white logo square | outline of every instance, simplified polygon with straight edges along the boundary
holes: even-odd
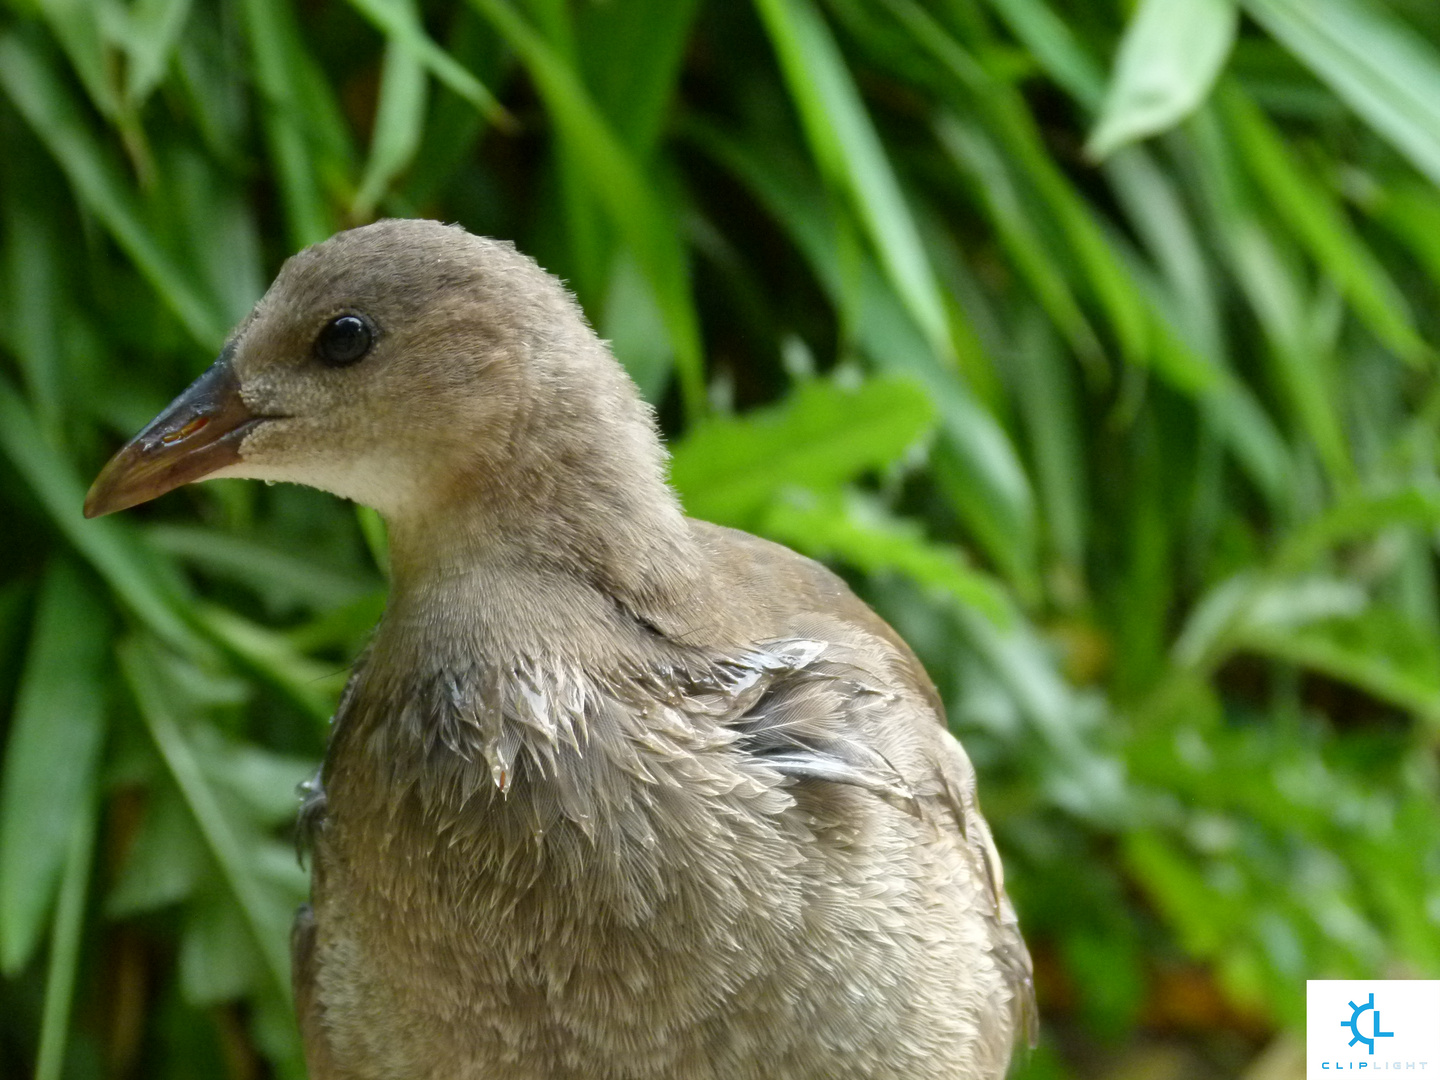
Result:
[[[1404,980],[1312,980],[1307,983],[1307,1080],[1334,1080],[1336,1074],[1416,1078],[1433,1076],[1440,1080],[1440,981]]]

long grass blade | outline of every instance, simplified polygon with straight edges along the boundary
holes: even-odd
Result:
[[[575,10],[575,37],[585,45],[579,54],[580,67],[598,105],[639,160],[649,159],[661,134],[667,111],[676,88],[689,35],[700,0],[632,0],[624,4],[583,5]],[[644,57],[644,63],[617,62],[616,57]]]
[[[141,0],[131,6],[124,22],[124,45],[127,61],[125,72],[124,98],[129,109],[134,110],[144,103],[163,80],[191,12],[192,0]]]
[[[896,291],[939,358],[952,361],[956,352],[938,283],[892,165],[830,31],[810,0],[755,0],[768,32],[815,158],[826,178],[847,194]]]
[[[1036,590],[1034,499],[1029,480],[1007,433],[952,369],[939,366],[929,345],[877,267],[863,262],[847,273],[836,232],[823,204],[812,197],[805,172],[711,129],[697,128],[692,134],[701,145],[752,190],[799,247],[836,308],[849,314],[861,349],[880,371],[920,381],[938,406],[944,440],[934,456],[939,473],[967,526],[973,530],[986,554],[1027,594]]]
[[[324,81],[316,73],[293,24],[293,13],[279,0],[244,0],[242,7],[254,62],[254,73],[265,100],[265,131],[284,202],[291,246],[298,249],[325,239],[334,231],[334,219],[322,187],[320,167],[343,168],[348,141]]]
[[[595,194],[642,267],[659,302],[674,349],[684,401],[691,417],[702,415],[706,407],[703,359],[697,319],[689,292],[689,278],[685,254],[670,213],[601,113],[574,69],[504,0],[470,0],[471,4],[494,25],[517,52],[547,104],[561,136],[590,171]]]
[[[1318,185],[1292,156],[1281,137],[1256,106],[1236,87],[1230,86],[1222,97],[1224,112],[1241,160],[1269,197],[1270,205],[1290,226],[1380,340],[1405,360],[1418,364],[1429,351],[1417,331],[1405,297],[1370,249],[1356,234],[1333,197]]]
[[[46,574],[0,772],[0,969],[12,977],[24,967],[42,935],[73,838],[77,808],[90,804],[105,727],[104,710],[107,697],[104,670],[109,634],[108,611],[75,566],[58,560]]]
[[[752,524],[756,515],[784,486],[795,485],[824,493],[868,470],[880,469],[899,460],[927,434],[935,419],[934,407],[920,388],[906,379],[874,379],[855,389],[819,381],[804,384],[779,405],[738,418],[713,418],[695,428],[672,452],[671,478],[693,514],[724,523]]]
[[[409,0],[350,0],[351,4],[387,36],[392,43],[414,61],[420,64],[442,83],[470,103],[491,121],[510,126],[514,122],[486,87],[450,54],[434,42],[425,31],[414,3]]]
[[[369,218],[397,176],[407,168],[419,148],[427,99],[425,69],[412,53],[392,42],[387,48],[381,74],[380,91],[370,152],[358,189],[351,205],[351,216],[359,220]]]
[[[145,644],[132,640],[121,645],[119,662],[144,722],[168,770],[180,790],[232,895],[240,906],[246,926],[264,960],[274,989],[287,1001],[291,994],[290,967],[287,941],[273,933],[272,919],[267,918],[267,905],[246,850],[226,816],[190,744],[168,704],[162,676]]]
[[[134,615],[165,641],[184,652],[204,646],[179,611],[183,600],[161,576],[125,525],[109,518],[86,522],[81,512],[85,491],[70,463],[62,458],[43,437],[18,394],[0,378],[0,446],[67,540],[90,562]]]
[[[1440,54],[1390,11],[1369,0],[1244,0],[1245,10],[1281,42],[1433,182],[1440,184]]]
[[[191,277],[154,238],[118,165],[112,160],[90,130],[66,88],[37,50],[14,34],[0,38],[0,83],[18,110],[58,162],[81,200],[90,208],[193,337],[206,350],[218,349],[228,330],[219,317],[215,303],[192,288]]]
[[[69,832],[65,864],[50,945],[35,1080],[59,1080],[62,1076],[78,973],[89,880],[97,830],[95,799],[91,790],[71,807],[73,821]]]
[[[916,522],[897,518],[875,500],[852,491],[835,491],[820,495],[806,491],[792,491],[774,502],[763,518],[764,533],[814,558],[839,559],[870,574],[900,573],[941,597],[942,602],[977,612],[1003,628],[1009,625],[1014,616],[1004,586],[972,566],[958,548],[928,540]]]

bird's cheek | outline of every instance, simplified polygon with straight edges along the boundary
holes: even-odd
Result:
[[[250,479],[277,482],[294,482],[329,489],[323,480],[330,473],[343,470],[347,451],[323,425],[302,417],[291,416],[262,424],[246,434],[239,446],[236,459],[211,475],[218,477]]]
[[[261,426],[244,439],[237,461],[216,472],[215,476],[295,483],[315,488],[371,507],[387,515],[400,512],[416,494],[416,477],[403,451],[370,437],[363,431],[334,418],[328,422],[307,418],[295,418]]]

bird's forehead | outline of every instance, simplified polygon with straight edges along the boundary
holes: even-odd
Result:
[[[426,306],[462,284],[474,274],[474,268],[452,255],[440,255],[389,243],[342,243],[344,235],[298,253],[287,261],[270,289],[270,306],[282,309],[285,314],[305,316],[321,315],[338,306],[401,306],[412,310]]]

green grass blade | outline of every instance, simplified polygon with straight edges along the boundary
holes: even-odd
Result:
[[[1060,268],[1060,261],[1050,249],[1009,175],[1007,163],[983,131],[948,114],[937,120],[936,131],[940,143],[955,163],[974,178],[981,192],[985,209],[1019,272],[1024,276],[1042,307],[1073,348],[1092,367],[1103,365],[1103,349]]]
[[[38,6],[56,39],[61,46],[95,107],[103,117],[114,119],[121,112],[121,104],[104,23],[105,17],[99,4],[72,3],[61,0],[43,0]]]
[[[1256,106],[1236,87],[1230,86],[1222,96],[1223,110],[1240,159],[1269,197],[1272,207],[1287,223],[1381,341],[1407,361],[1418,364],[1430,352],[1417,331],[1404,296],[1370,248],[1357,236],[1336,200],[1318,184],[1292,156],[1281,137]]]
[[[381,73],[379,99],[368,160],[350,210],[353,219],[368,220],[395,179],[408,167],[420,145],[427,99],[425,69],[412,53],[392,41],[387,47]]]
[[[641,161],[650,158],[662,129],[668,105],[674,95],[691,26],[699,5],[698,0],[629,0],[625,3],[580,5],[575,11],[575,37],[585,44],[578,57],[587,85],[591,87],[597,105],[613,124],[618,135]],[[626,62],[622,57],[644,57],[643,63]]]
[[[970,111],[978,105],[987,116],[991,132],[1010,154],[1018,173],[1031,184],[1068,242],[1084,281],[1108,315],[1123,356],[1132,363],[1147,364],[1152,359],[1150,318],[1147,304],[1089,202],[1080,196],[1048,151],[1033,116],[1016,90],[997,78],[964,49],[933,16],[911,0],[886,0],[887,5],[914,40],[975,97],[976,103],[950,95],[951,109]],[[1091,367],[1092,380],[1104,379],[1103,369]]]
[[[1266,339],[1266,359],[1294,417],[1334,479],[1344,484],[1353,479],[1355,469],[1340,414],[1329,346],[1314,332],[1309,284],[1292,254],[1269,233],[1246,200],[1230,147],[1223,140],[1209,108],[1192,124],[1201,195],[1209,205],[1230,273],[1250,307]]]
[[[1355,464],[1342,416],[1343,408],[1334,352],[1317,339],[1297,270],[1259,226],[1245,229],[1238,238],[1236,266],[1260,321],[1271,342],[1270,356],[1280,382],[1300,423],[1334,479],[1345,485],[1355,478]]]
[[[1093,160],[1102,160],[1123,146],[1168,130],[1194,111],[1207,97],[1233,46],[1239,16],[1234,0],[1143,0],[1127,25],[1116,56],[1113,74],[1097,121],[1085,147]]]
[[[138,0],[130,6],[125,23],[124,44],[127,61],[125,71],[125,96],[127,107],[133,110],[141,106],[163,80],[192,8],[192,0]]]
[[[155,240],[119,167],[96,139],[61,80],[35,49],[13,34],[0,39],[0,84],[26,121],[56,159],[84,205],[92,211],[198,343],[208,350],[219,349],[228,328],[224,325],[211,298],[199,294],[191,285],[192,276]]]
[[[61,1080],[78,973],[89,879],[97,829],[94,792],[88,791],[71,807],[73,822],[69,832],[66,857],[50,947],[38,1054],[34,1080]]]
[[[893,168],[836,43],[819,12],[809,0],[756,0],[756,5],[770,37],[815,158],[826,178],[847,194],[896,291],[939,358],[952,361],[956,352],[939,286]]]
[[[85,520],[81,512],[85,490],[71,466],[44,438],[20,398],[4,380],[0,378],[0,446],[65,537],[89,561],[129,609],[167,643],[183,651],[192,652],[204,645],[180,613],[181,599],[162,580],[147,555],[124,524],[113,519]]]
[[[989,4],[1050,77],[1076,100],[1092,111],[1098,111],[1107,86],[1104,73],[1085,48],[1077,41],[1071,28],[1044,0],[989,0]]]
[[[328,89],[322,79],[312,73],[313,64],[300,42],[291,11],[279,0],[243,0],[242,11],[250,43],[254,76],[265,100],[264,127],[284,203],[291,247],[299,249],[325,239],[334,231],[334,219],[323,193],[320,176],[321,156],[327,152],[333,158],[347,142],[338,113],[328,98]]]
[[[514,123],[493,95],[474,75],[431,39],[424,29],[412,0],[349,0],[353,6],[387,36],[392,44],[431,73],[434,77],[472,105],[493,122]],[[391,62],[387,56],[387,68]]]
[[[212,871],[204,842],[178,790],[170,783],[155,783],[148,790],[144,816],[131,842],[105,901],[105,913],[110,918],[123,919],[182,903],[191,897]]]
[[[22,373],[39,424],[49,435],[58,436],[66,401],[65,371],[58,341],[60,321],[67,315],[67,297],[60,278],[59,244],[47,215],[36,213],[33,203],[8,190],[5,197],[6,259],[9,281],[8,343]]]
[[[171,710],[164,687],[164,675],[147,646],[132,640],[120,646],[120,666],[157,750],[181,792],[230,891],[241,908],[245,922],[264,961],[275,990],[288,1002],[291,995],[290,964],[287,940],[272,933],[272,920],[267,917],[267,902],[255,877],[251,858],[225,814],[189,742]]]
[[[975,611],[1002,627],[1008,626],[1013,614],[1002,584],[970,565],[958,548],[928,540],[918,523],[895,517],[879,502],[858,492],[837,490],[821,495],[804,489],[784,493],[770,505],[759,525],[761,532],[816,559],[839,559],[869,574],[901,573],[944,601]]]
[[[155,550],[213,574],[247,585],[275,604],[301,605],[324,610],[352,602],[377,587],[377,580],[325,565],[318,560],[297,555],[270,544],[230,534],[208,526],[185,524],[156,524],[143,531],[146,540]]]
[[[1434,186],[1415,178],[1409,178],[1380,193],[1370,211],[1387,230],[1409,248],[1424,268],[1433,284],[1440,285],[1440,193]]]
[[[167,147],[160,163],[167,175],[165,190],[150,191],[152,220],[164,221],[177,251],[185,255],[195,277],[216,300],[223,321],[232,326],[245,319],[264,291],[267,273],[261,239],[262,216],[246,203],[244,187],[189,146],[178,150]],[[192,365],[187,372],[199,369]]]
[[[1282,508],[1290,505],[1293,497],[1293,463],[1291,453],[1275,424],[1248,386],[1238,379],[1228,378],[1206,395],[1204,402],[1207,420],[1258,489],[1267,497],[1272,506]]]
[[[1369,0],[1243,0],[1244,9],[1414,164],[1434,182],[1440,185],[1440,53],[1388,10]]]
[[[1200,359],[1215,377],[1171,380],[1173,384],[1196,393],[1207,421],[1257,487],[1276,507],[1287,505],[1292,492],[1290,450],[1248,386],[1227,371],[1233,349],[1224,336],[1224,314],[1218,292],[1220,277],[1200,241],[1200,231],[1173,178],[1145,148],[1132,147],[1113,154],[1104,167],[1111,187],[1161,273],[1151,294],[1158,321],[1172,325],[1174,336],[1189,356]]]
[[[1226,353],[1221,305],[1217,296],[1216,273],[1201,242],[1199,227],[1175,177],[1164,169],[1146,148],[1134,147],[1112,154],[1103,168],[1111,189],[1155,265],[1174,313],[1178,331],[1190,348],[1217,369],[1225,367]]]
[[[1086,474],[1074,373],[1064,360],[1057,339],[1037,317],[1028,328],[1022,325],[1015,358],[1015,393],[1024,422],[1040,504],[1053,551],[1077,575],[1082,573],[1090,528]]]
[[[374,565],[381,575],[388,577],[389,571],[389,547],[388,534],[383,518],[372,508],[356,504],[355,509],[356,519],[359,525],[363,539]]]
[[[654,405],[660,402],[667,386],[673,358],[662,312],[641,270],[629,252],[621,252],[612,265],[599,328],[602,336],[608,341],[615,356],[624,366],[644,397]]]
[[[1242,628],[1234,642],[1236,649],[1256,652],[1322,673],[1422,717],[1432,732],[1440,733],[1440,641],[1431,633],[1377,604],[1359,615],[1295,627]]]
[[[293,703],[321,724],[326,727],[348,673],[347,667],[313,661],[297,652],[283,636],[218,605],[203,605],[196,610],[196,620],[218,645],[253,673],[273,685]]]
[[[457,183],[474,176],[475,146],[485,134],[488,125],[472,104],[440,84],[432,95],[432,106],[423,129],[421,146],[396,195],[401,206],[429,209],[446,204],[438,201]],[[487,85],[499,85],[512,70],[511,56],[502,39],[472,9],[456,7],[444,43],[445,50]]]
[[[0,967],[12,977],[24,967],[41,937],[73,839],[77,807],[89,805],[105,729],[106,682],[104,674],[110,628],[107,609],[74,565],[56,560],[46,575],[9,731],[0,776]]]
[[[472,6],[493,23],[525,64],[561,136],[576,157],[589,171],[594,192],[643,269],[661,307],[675,353],[683,398],[691,417],[702,415],[706,407],[703,356],[696,313],[689,292],[689,277],[684,249],[669,211],[601,113],[574,69],[503,0],[471,0]]]
[[[1341,543],[1377,535],[1397,526],[1417,527],[1428,534],[1440,528],[1440,488],[1430,485],[1412,484],[1392,491],[1352,493],[1338,501],[1323,514],[1291,532],[1275,557],[1275,565],[1279,571],[1292,573],[1307,569],[1331,548]]]
[[[986,554],[1027,597],[1038,589],[1034,500],[1028,477],[1006,431],[952,369],[936,364],[934,353],[878,268],[862,258],[854,269],[845,268],[836,229],[824,202],[814,198],[809,172],[777,158],[772,148],[748,146],[711,129],[695,126],[691,134],[700,145],[751,190],[789,234],[839,312],[854,325],[859,347],[879,371],[918,381],[931,395],[939,411],[943,440],[933,460],[950,499]]]
[[[1232,238],[1232,256],[1237,276],[1270,343],[1269,357],[1295,416],[1334,478],[1343,481],[1353,479],[1354,467],[1340,413],[1332,356],[1316,346],[1309,328],[1302,281],[1297,270],[1257,222],[1242,223]]]

